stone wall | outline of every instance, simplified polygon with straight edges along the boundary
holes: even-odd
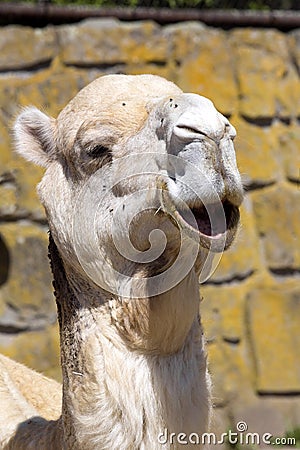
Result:
[[[210,367],[213,375],[214,399],[219,416],[219,428],[224,431],[237,420],[246,420],[255,431],[264,430],[277,435],[300,424],[300,282],[300,189],[299,185],[300,157],[300,30],[285,34],[275,30],[235,29],[227,32],[207,27],[199,23],[188,23],[162,27],[150,22],[123,23],[112,20],[84,21],[77,25],[33,29],[19,26],[10,26],[0,29],[0,340],[0,351],[45,373],[59,378],[58,339],[55,307],[47,258],[47,227],[44,214],[35,194],[35,187],[43,171],[21,160],[11,149],[10,127],[20,107],[32,104],[55,116],[74,94],[88,82],[105,73],[154,73],[175,81],[183,90],[196,92],[211,98],[219,110],[230,118],[239,133],[236,142],[237,158],[247,191],[242,211],[242,227],[235,246],[224,255],[215,274],[201,290],[205,300],[201,305],[208,345]]]

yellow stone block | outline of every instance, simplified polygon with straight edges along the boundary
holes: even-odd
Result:
[[[207,33],[210,37],[213,36],[219,35],[220,30],[212,29],[200,22],[188,21],[190,22],[185,22],[171,25],[164,27],[164,34],[169,43],[171,42],[171,57],[175,59],[179,65],[185,58],[189,54],[195,53],[201,44],[206,41]]]
[[[289,51],[286,40],[284,35],[278,31],[274,30],[265,30],[246,29],[242,30],[234,30],[231,34],[231,43],[235,59],[240,95],[240,100],[239,109],[242,114],[250,118],[265,117],[288,117],[299,114],[300,110],[300,102],[295,102],[295,98],[299,98],[300,94],[300,81],[293,63],[289,55]]]
[[[161,28],[153,22],[149,21],[136,22],[128,24],[120,22],[114,19],[92,19],[81,22],[81,24],[61,27],[58,32],[59,32],[62,48],[61,53],[61,58],[66,64],[80,67],[105,64],[109,64],[113,65],[127,63],[142,63],[154,61],[159,62],[164,62],[167,56],[167,50],[168,42],[163,37],[161,33]]]
[[[121,32],[124,37],[119,41],[120,51],[124,56],[126,63],[133,64],[147,62],[165,63],[167,56],[168,42],[163,35],[161,27],[150,21],[143,21],[129,24],[122,24]]]
[[[53,296],[52,281],[47,254],[47,249],[48,241],[47,232],[36,225],[25,223],[8,222],[0,224],[0,234],[3,246],[9,254],[6,260],[7,268],[7,280],[0,287],[0,301],[7,306],[5,314],[0,317],[0,322],[5,326],[15,325],[21,329],[29,327],[34,328],[42,326],[49,321],[55,320],[56,312],[55,302]]]
[[[28,162],[18,155],[14,154],[11,166],[13,168],[17,184],[20,187],[17,191],[16,196],[19,213],[23,215],[29,214],[36,219],[45,220],[45,214],[44,209],[39,200],[36,189],[38,183],[40,182],[44,172],[44,169],[29,162]]]
[[[277,127],[278,139],[278,143],[280,150],[280,161],[284,170],[286,176],[288,180],[295,182],[300,189],[300,148],[299,144],[300,140],[300,128],[299,124],[295,121],[288,126],[283,124],[278,123],[276,129]]]
[[[278,394],[279,393],[300,393],[300,367],[299,348],[300,344],[299,331],[300,303],[300,286],[284,290],[284,285],[279,284],[272,289],[257,289],[249,292],[247,303],[250,332],[254,351],[257,375],[256,384],[257,391],[260,393]]]
[[[171,37],[174,47],[174,57],[178,63],[177,74],[177,82],[184,91],[191,92],[195,92],[211,99],[214,103],[217,109],[226,115],[231,114],[236,110],[238,97],[230,51],[227,39],[227,34],[219,30],[212,30],[199,25],[192,24],[192,28],[187,24],[173,28]]]
[[[252,198],[254,211],[258,232],[261,238],[262,243],[267,266],[274,271],[299,270],[300,266],[300,223],[299,219],[300,215],[300,190],[295,186],[282,184],[277,186],[266,189],[260,192],[254,192],[250,194]]]
[[[273,29],[241,28],[236,28],[231,33],[231,38],[232,44],[237,47],[242,46],[246,46],[261,49],[265,49],[269,53],[273,53],[278,54],[281,58],[286,58],[287,56],[286,52],[287,48],[286,38],[285,34],[277,30]]]
[[[281,171],[281,164],[279,159],[280,151],[278,140],[278,134],[276,125],[266,127],[262,127],[251,124],[235,116],[231,121],[237,131],[237,136],[234,142],[235,146],[238,166],[245,186],[250,185],[262,185],[272,183],[279,179]]]
[[[206,338],[210,341],[225,340],[225,341],[238,344],[241,340],[245,338],[246,333],[244,324],[245,312],[245,301],[248,285],[247,283],[232,285],[212,285],[206,284],[200,286],[200,292],[203,299],[200,306],[200,311],[203,322]]]
[[[57,50],[57,43],[54,27],[48,27],[41,29],[21,26],[11,25],[13,26],[1,27],[0,34],[0,68],[3,70],[12,70],[30,67],[49,61],[53,58]]]
[[[0,218],[5,218],[5,219],[13,217],[17,210],[16,189],[16,187],[10,183],[11,184],[5,183],[4,184],[0,184]]]
[[[239,402],[244,401],[251,396],[253,380],[253,364],[249,347],[245,341],[238,345],[232,345],[222,341],[208,344],[208,358],[209,370],[211,374],[213,387],[212,394],[214,404],[219,406],[224,405],[235,400]]]
[[[54,324],[38,331],[30,331],[8,336],[4,338],[3,335],[0,339],[0,352],[17,361],[48,376],[54,377],[61,382],[59,350],[59,334],[58,325]]]

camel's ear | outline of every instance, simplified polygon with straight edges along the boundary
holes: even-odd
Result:
[[[48,167],[55,157],[55,148],[56,150],[54,133],[55,125],[55,119],[49,117],[34,107],[29,107],[24,109],[22,113],[18,117],[15,123],[14,130],[15,143],[16,151],[26,159],[36,164],[44,167]]]

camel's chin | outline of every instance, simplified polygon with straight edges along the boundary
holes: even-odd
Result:
[[[204,207],[203,205],[190,207],[189,209],[176,206],[170,197],[167,191],[163,191],[163,209],[171,215],[176,226],[184,230],[189,237],[197,241],[201,247],[216,253],[222,252],[230,247],[235,237],[238,228],[240,215],[238,207],[226,200],[217,204],[211,204]]]

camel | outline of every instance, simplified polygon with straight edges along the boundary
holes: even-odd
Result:
[[[199,276],[210,271],[212,255],[220,254],[232,244],[239,225],[239,209],[244,195],[236,162],[233,142],[235,131],[229,121],[217,111],[211,101],[197,94],[184,93],[173,83],[155,75],[107,75],[99,78],[81,90],[54,120],[32,106],[23,110],[15,123],[16,150],[26,159],[47,169],[37,189],[49,223],[49,252],[60,326],[61,362],[63,376],[62,397],[60,385],[5,357],[0,358],[0,443],[2,449],[71,450],[104,450],[204,448],[200,438],[209,428],[212,406],[204,340],[199,310]]]

